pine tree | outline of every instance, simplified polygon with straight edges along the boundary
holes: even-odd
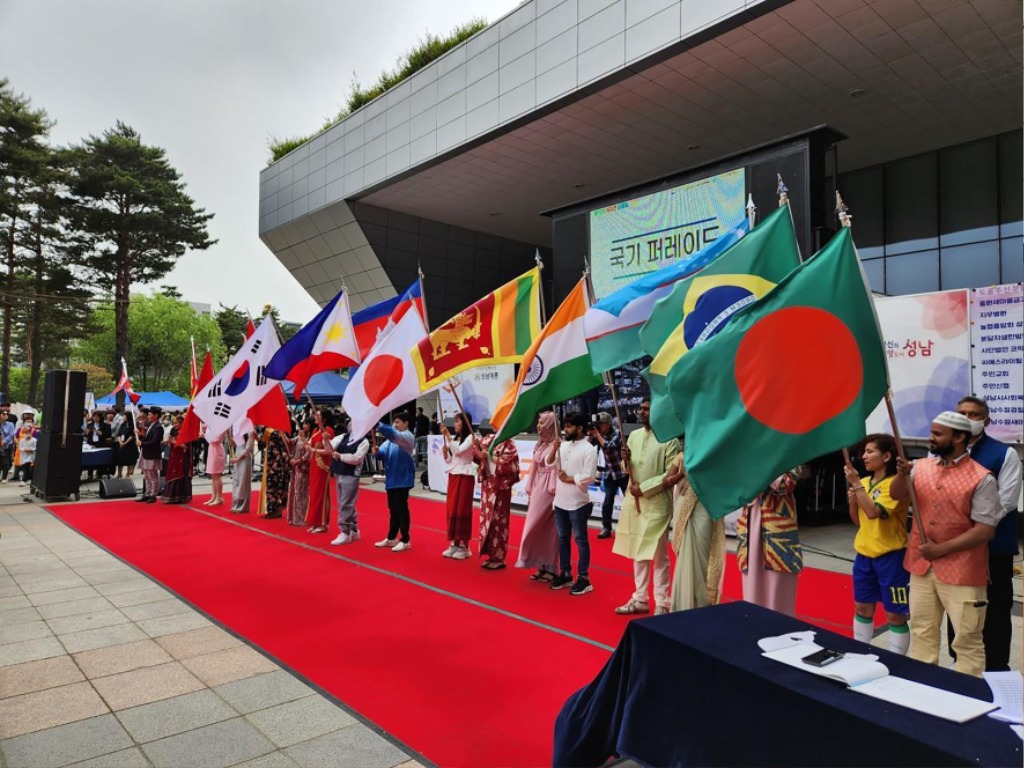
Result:
[[[80,145],[71,148],[69,189],[73,204],[68,213],[75,237],[74,248],[79,263],[98,280],[113,287],[115,322],[115,356],[109,363],[112,370],[119,370],[119,360],[129,354],[128,313],[132,283],[151,283],[164,277],[187,250],[205,250],[215,242],[208,237],[207,224],[213,215],[205,213],[185,191],[180,175],[170,164],[163,149],[145,145],[136,130],[120,122],[99,137],[91,136]]]

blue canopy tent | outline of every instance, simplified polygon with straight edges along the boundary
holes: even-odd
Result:
[[[313,375],[304,389],[300,400],[296,401],[292,396],[294,384],[288,381],[282,382],[282,386],[289,403],[305,402],[307,395],[316,404],[339,404],[350,380],[332,372],[321,372]]]
[[[156,392],[136,392],[140,397],[137,407],[159,406],[164,409],[173,410],[186,410],[189,404],[189,400],[168,391],[158,391]],[[96,399],[96,407],[101,408],[110,408],[116,404],[116,395],[110,395]]]

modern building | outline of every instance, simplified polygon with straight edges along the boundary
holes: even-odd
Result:
[[[595,276],[623,264],[625,256],[606,247],[633,237],[636,262],[671,258],[715,235],[749,193],[762,211],[774,205],[778,173],[788,186],[801,246],[811,251],[835,230],[834,193],[838,188],[853,214],[855,236],[875,291],[894,294],[1022,281],[1022,30],[1020,0],[529,0],[455,49],[261,172],[259,236],[311,295],[322,304],[346,283],[356,309],[405,289],[422,267],[430,318],[438,323],[532,264],[537,248],[545,258],[551,300],[558,300],[579,276],[585,254],[593,255]],[[719,220],[710,225],[676,220],[671,196],[710,189]],[[599,217],[633,206],[648,218],[618,239]]]

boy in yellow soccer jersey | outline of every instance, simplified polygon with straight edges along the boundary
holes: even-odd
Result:
[[[907,623],[909,609],[908,598],[909,576],[903,565],[907,539],[907,501],[895,502],[890,495],[890,485],[896,473],[896,445],[893,437],[886,434],[867,435],[862,458],[869,475],[861,479],[853,467],[847,465],[845,472],[849,487],[849,511],[851,519],[859,528],[854,544],[856,554],[853,571],[855,610],[853,625],[854,638],[869,644],[873,635],[873,619],[878,601],[882,603],[889,623],[890,640],[889,650],[905,656],[909,647],[910,635]]]

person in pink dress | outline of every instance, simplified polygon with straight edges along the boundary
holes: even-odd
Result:
[[[743,600],[792,616],[796,615],[796,600],[798,576],[802,568],[802,554],[798,532],[796,507],[794,495],[797,479],[796,470],[780,476],[752,502],[745,507],[737,523],[737,563],[741,571]]]
[[[539,415],[537,428],[539,439],[534,448],[525,490],[529,497],[527,513],[516,568],[532,568],[537,570],[530,578],[534,581],[548,583],[553,580],[558,569],[558,543],[554,517],[554,498],[557,481],[557,467],[555,463],[548,463],[554,453],[555,417],[553,411],[546,411]]]

